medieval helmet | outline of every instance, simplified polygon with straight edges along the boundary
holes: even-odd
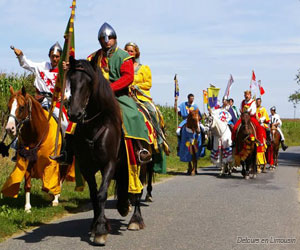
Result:
[[[49,58],[52,50],[53,52],[53,54],[57,54],[57,52],[60,52],[60,56],[62,52],[62,49],[59,43],[57,41],[54,45],[53,44],[49,50]]]
[[[110,38],[112,38],[116,39],[117,37],[115,30],[112,27],[112,26],[105,22],[100,28],[98,34],[98,39],[100,43],[100,38],[104,37],[106,43],[107,42],[108,42]]]
[[[273,105],[270,109],[271,111],[273,111],[271,110],[276,111],[276,107],[274,106]]]

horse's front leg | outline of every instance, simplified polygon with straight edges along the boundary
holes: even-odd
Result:
[[[94,243],[97,245],[105,245],[107,236],[110,230],[110,226],[106,217],[105,216],[105,204],[107,199],[108,193],[108,189],[112,178],[113,178],[115,171],[116,164],[111,161],[110,161],[102,173],[102,180],[100,188],[97,194],[97,206],[99,209],[98,217],[95,217],[96,221],[95,222],[95,230]]]
[[[151,162],[147,164],[147,179],[148,177],[147,184],[147,192],[145,200],[147,202],[151,202],[153,201],[152,196],[152,186],[153,170],[154,164],[152,160]]]
[[[25,212],[30,213],[31,211],[30,197],[31,183],[31,175],[29,171],[26,171],[25,176],[24,188],[25,192]]]
[[[132,199],[133,204],[135,207],[134,212],[128,226],[128,230],[139,230],[144,228],[145,226],[142,216],[140,206],[140,202],[142,194],[142,193],[140,194],[130,194],[132,197],[131,201]]]
[[[197,171],[196,168],[197,170],[197,160],[195,146],[193,146],[192,149],[192,154],[193,152],[192,159],[192,164],[191,175],[194,176],[195,176],[195,175]]]

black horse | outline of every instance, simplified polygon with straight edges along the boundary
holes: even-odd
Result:
[[[133,215],[129,223],[128,229],[137,230],[144,228],[144,224],[140,209],[140,202],[141,194],[136,194],[131,196],[128,192],[128,170],[125,146],[122,136],[120,107],[108,82],[103,76],[101,70],[90,62],[85,60],[76,60],[70,57],[70,68],[68,72],[68,78],[70,82],[71,94],[69,113],[70,120],[77,123],[76,129],[72,144],[76,159],[79,163],[81,173],[89,185],[90,197],[93,205],[94,215],[91,227],[91,233],[94,238],[94,243],[98,245],[105,245],[107,235],[110,229],[109,224],[104,212],[107,195],[107,191],[110,183],[113,177],[116,181],[117,209],[122,216],[127,216],[130,207],[129,200],[133,201],[135,208]],[[98,192],[95,177],[95,173],[100,170],[102,177],[102,183]]]

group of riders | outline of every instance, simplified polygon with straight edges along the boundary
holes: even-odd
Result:
[[[154,105],[150,92],[152,85],[151,69],[146,65],[141,64],[140,59],[140,51],[138,45],[133,42],[128,42],[122,50],[117,43],[117,35],[112,26],[105,22],[100,28],[98,34],[98,38],[101,48],[88,56],[87,59],[96,69],[98,67],[109,84],[119,105],[122,119],[122,132],[128,157],[131,156],[130,162],[134,165],[140,166],[151,161],[155,162],[155,172],[166,173],[166,161],[165,156],[169,154],[169,147],[166,141],[164,130],[164,123],[163,118],[157,106]],[[23,54],[22,50],[12,47],[21,67],[31,72],[35,75],[34,86],[36,90],[36,98],[45,110],[49,110],[51,106],[56,89],[56,82],[59,72],[59,64],[63,52],[60,45],[57,41],[49,50],[49,54],[50,62],[37,63],[30,60]],[[53,152],[49,152],[49,158],[56,161],[61,164],[72,164],[74,157],[74,150],[72,146],[74,134],[74,125],[69,120],[67,110],[64,106],[62,112],[61,127],[64,134],[64,141],[61,153],[55,156]],[[70,82],[67,80],[63,101],[59,98],[53,110],[53,117],[57,120],[59,119],[60,105],[71,96],[71,91]],[[66,71],[70,69],[70,63],[63,61],[63,70]]]
[[[130,42],[124,46],[124,50],[118,47],[117,42],[117,35],[114,29],[108,23],[104,23],[100,28],[98,34],[98,38],[101,48],[87,57],[93,66],[100,68],[104,77],[107,79],[120,107],[122,119],[122,131],[127,143],[127,147],[132,149],[137,162],[140,164],[150,162],[153,156],[150,145],[155,145],[153,147],[157,154],[169,154],[169,148],[164,135],[164,129],[163,119],[160,112],[153,102],[150,93],[152,82],[151,71],[149,67],[140,63],[140,50],[136,43]],[[251,91],[245,91],[243,100],[239,111],[234,105],[233,99],[223,98],[223,105],[217,105],[212,109],[220,111],[219,116],[220,120],[226,122],[232,131],[232,141],[234,142],[236,132],[240,124],[239,113],[247,111],[250,113],[251,121],[255,128],[256,132],[256,136],[260,146],[268,145],[272,139],[270,132],[270,124],[275,125],[281,136],[281,141],[282,149],[286,151],[287,147],[284,142],[284,136],[280,128],[282,123],[274,105],[271,109],[271,115],[270,118],[266,110],[261,104],[261,98],[253,99],[251,95]],[[35,76],[34,86],[36,90],[36,98],[41,104],[44,109],[49,110],[52,102],[58,75],[58,65],[62,55],[62,49],[57,41],[49,50],[49,54],[50,62],[45,62],[39,63],[33,62],[26,57],[20,49],[13,48],[21,67],[32,72]],[[59,155],[50,157],[60,163],[71,164],[74,158],[72,146],[72,127],[70,125],[66,109],[62,108],[62,113],[61,126],[66,141],[62,150]],[[188,116],[191,110],[199,110],[197,106],[194,102],[194,95],[189,93],[187,102],[181,103],[176,111],[183,119],[176,132],[180,139],[181,129],[185,124]],[[61,100],[59,100],[54,107],[53,116],[58,120],[61,102]],[[71,94],[70,84],[67,83],[66,89],[64,94],[65,100],[69,98]],[[67,62],[63,62],[63,69],[68,70],[70,66]],[[199,122],[200,131],[205,131],[205,127]],[[165,172],[162,166],[157,172]],[[200,119],[202,113],[199,112]],[[201,140],[204,141],[204,135]]]
[[[268,114],[265,107],[263,107],[261,97],[254,99],[250,90],[246,90],[244,93],[244,99],[241,103],[239,111],[234,104],[234,99],[223,97],[222,104],[217,103],[214,107],[208,107],[209,113],[213,112],[217,114],[219,120],[226,123],[230,129],[231,133],[231,138],[227,140],[231,141],[230,146],[232,149],[235,145],[236,137],[237,132],[241,125],[241,114],[245,112],[249,113],[252,124],[255,130],[255,136],[257,143],[257,150],[256,161],[258,166],[265,166],[267,163],[267,158],[266,153],[268,146],[270,146],[273,139],[271,133],[271,127],[274,126],[280,134],[280,141],[282,149],[285,151],[288,147],[285,143],[285,138],[281,129],[282,123],[279,114],[276,113],[276,107],[272,106],[270,109],[270,117]],[[176,132],[178,137],[179,144],[180,144],[182,129],[186,123],[187,117],[191,111],[198,110],[200,117],[202,117],[198,107],[194,102],[194,95],[189,93],[187,101],[180,104],[176,111],[184,119],[179,125]],[[204,123],[200,123],[201,133],[204,135],[208,130]],[[211,144],[212,140],[209,140],[207,145],[208,149],[214,148]]]
[[[130,42],[125,45],[124,50],[118,47],[117,42],[117,34],[111,25],[104,23],[100,28],[98,34],[98,38],[101,48],[87,57],[86,59],[101,69],[104,77],[108,80],[118,102],[121,110],[122,118],[122,125],[124,136],[130,140],[136,156],[142,163],[151,160],[151,155],[149,145],[155,143],[155,148],[157,152],[164,150],[168,153],[169,151],[162,129],[161,115],[157,107],[153,104],[150,92],[152,81],[151,71],[149,67],[140,63],[140,51],[137,44]],[[34,86],[36,90],[36,96],[43,108],[49,110],[55,89],[55,86],[58,75],[58,64],[62,55],[62,49],[57,41],[49,50],[49,54],[50,62],[36,63],[26,58],[21,49],[13,48],[21,67],[32,72],[35,76]],[[71,164],[73,160],[71,127],[69,124],[66,110],[63,107],[62,129],[65,133],[66,142],[61,154],[51,158],[61,163],[66,163]],[[54,108],[53,115],[58,120],[60,103],[59,101]],[[67,100],[71,94],[70,85],[68,81],[64,95]],[[63,61],[63,69],[68,70],[69,64]],[[145,120],[151,121],[151,130]]]

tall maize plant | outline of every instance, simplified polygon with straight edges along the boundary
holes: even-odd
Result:
[[[32,74],[28,74],[24,73],[19,75],[20,74],[13,74],[15,73],[8,74],[4,73],[0,73],[0,120],[2,127],[6,121],[7,106],[10,95],[9,88],[11,86],[16,90],[20,90],[23,86],[25,87],[27,92],[31,94],[34,94],[34,86],[33,88],[34,77]]]

